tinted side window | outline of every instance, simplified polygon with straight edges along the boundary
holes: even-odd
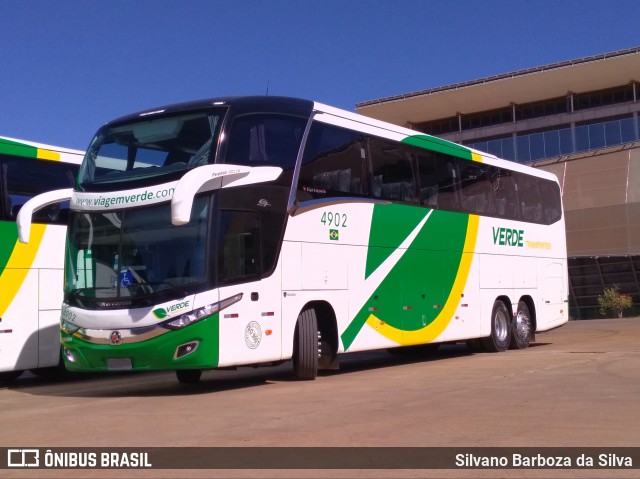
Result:
[[[315,123],[310,130],[302,162],[298,183],[298,198],[302,201],[319,198],[363,195],[367,193],[366,176],[366,143],[360,133],[331,125],[320,123]]]
[[[270,114],[253,114],[237,117],[232,123],[225,159],[225,163],[253,166],[277,166],[286,171],[293,169],[306,124],[306,120],[300,118],[282,115]]]
[[[222,210],[220,214],[218,260],[218,275],[221,283],[229,283],[260,275],[261,270],[259,241],[260,221],[257,213],[242,211]]]
[[[537,223],[542,223],[543,221],[542,207],[539,186],[539,179],[537,178],[522,174],[517,174],[518,195],[520,204],[521,218],[525,221]]]
[[[69,164],[55,161],[41,160],[26,158],[4,156],[0,158],[2,167],[3,200],[4,204],[2,215],[4,219],[15,220],[20,209],[24,203],[34,196],[48,191],[73,187],[78,170],[78,165]],[[69,209],[69,201],[62,203],[57,203],[39,210],[34,214],[33,221],[39,223],[67,224]]]
[[[492,168],[491,175],[492,185],[494,193],[496,213],[499,217],[510,219],[519,219],[519,214],[517,188],[513,173],[507,170],[499,168]]]
[[[409,149],[398,143],[378,138],[371,138],[370,143],[370,150],[372,178],[372,196],[376,198],[417,203],[416,189],[412,163]]]
[[[438,209],[442,209],[455,211],[459,209],[459,201],[457,187],[457,171],[454,159],[445,155],[421,150],[415,150],[418,167],[419,190],[421,203],[426,206]]]
[[[471,213],[492,215],[495,214],[495,208],[493,190],[489,174],[489,168],[488,166],[472,162],[459,162],[461,195],[462,199],[462,209]]]
[[[560,189],[558,184],[552,181],[546,180],[540,180],[540,189],[542,200],[543,218],[544,224],[551,224],[557,222],[562,217],[561,194]]]

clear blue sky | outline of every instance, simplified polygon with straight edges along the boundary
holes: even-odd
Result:
[[[356,103],[617,50],[640,46],[640,3],[636,0],[290,0],[0,0],[0,89],[3,101],[0,110],[0,135],[85,150],[95,130],[104,123],[121,115],[169,103],[227,95],[264,94],[278,95],[297,96],[352,110]]]

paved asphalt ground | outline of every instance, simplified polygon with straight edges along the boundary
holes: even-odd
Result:
[[[292,381],[289,362],[277,367],[204,372],[201,383],[188,388],[178,383],[173,373],[102,375],[55,380],[26,375],[10,386],[0,388],[0,447],[72,447],[279,446],[454,447],[463,453],[474,447],[552,447],[640,447],[640,319],[573,321],[559,329],[539,335],[528,350],[499,353],[469,353],[464,345],[447,345],[434,354],[419,358],[400,358],[383,351],[342,356],[340,371],[323,374],[314,382]],[[640,464],[634,464],[635,469],[476,470],[194,470],[0,470],[0,477],[320,477],[324,478],[383,477],[640,477]]]

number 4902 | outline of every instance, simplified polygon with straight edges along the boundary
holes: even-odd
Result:
[[[342,227],[347,227],[347,215],[345,214],[336,213],[328,212],[324,212],[321,219],[321,223],[327,226]]]

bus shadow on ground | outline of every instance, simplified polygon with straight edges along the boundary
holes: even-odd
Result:
[[[255,367],[241,367],[231,370],[216,370],[204,371],[199,382],[191,384],[183,384],[179,383],[174,372],[125,372],[103,373],[69,373],[61,378],[40,377],[28,374],[8,386],[9,390],[40,396],[101,398],[179,396],[200,395],[242,389],[269,386],[284,382],[294,382],[291,361],[286,361],[276,366]],[[435,350],[405,348],[391,351],[378,350],[345,354],[340,356],[340,367],[336,370],[321,370],[318,375],[320,380],[325,377],[396,367],[404,365],[452,359],[487,353],[470,351],[465,344],[446,344]],[[530,347],[544,346],[550,343],[532,343]]]

